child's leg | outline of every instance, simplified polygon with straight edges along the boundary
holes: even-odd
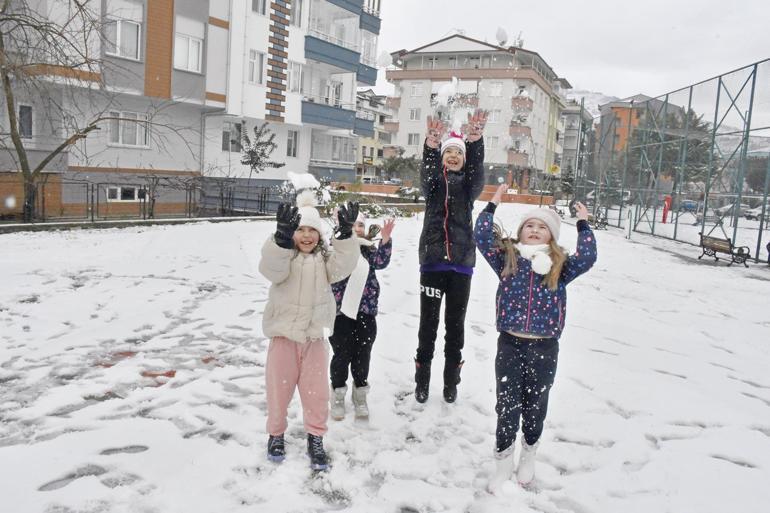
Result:
[[[501,452],[509,448],[514,443],[519,426],[521,410],[521,403],[523,379],[521,349],[516,338],[506,333],[500,333],[497,346],[497,353],[495,361],[496,384],[496,394],[497,400],[495,409],[497,414],[496,445],[497,452]]]
[[[287,428],[287,409],[292,397],[299,378],[300,363],[298,343],[283,337],[274,337],[269,344],[266,366],[267,426],[268,433],[275,436],[283,434]]]
[[[376,318],[370,315],[359,313],[356,325],[355,338],[355,344],[353,348],[353,356],[351,362],[351,373],[352,371],[355,386],[359,388],[367,386],[372,348],[377,332]]]
[[[320,339],[306,342],[301,349],[301,357],[298,387],[302,405],[304,422],[306,432],[318,436],[323,436],[327,430],[327,424],[329,409],[329,397],[330,393],[328,371],[329,367],[328,346],[326,340]]]
[[[540,438],[547,412],[549,393],[554,381],[557,364],[559,345],[557,339],[547,339],[530,342],[526,356],[526,366],[524,374],[524,381],[522,407],[522,429],[527,445],[534,445]]]
[[[420,280],[420,321],[418,335],[419,342],[416,359],[420,364],[429,364],[432,360],[434,352],[436,336],[439,322],[441,305],[446,283],[446,276],[451,272],[435,272],[421,273]]]
[[[465,319],[471,284],[471,276],[459,273],[451,272],[445,290],[446,302],[445,317],[445,366],[456,367],[462,360],[462,350],[464,346],[464,331]]]
[[[340,388],[345,387],[348,377],[348,369],[351,363],[353,356],[355,341],[355,326],[356,322],[344,315],[341,314],[336,316],[333,335],[329,338],[329,342],[333,350],[333,355],[331,361],[330,368],[331,382],[332,388]]]

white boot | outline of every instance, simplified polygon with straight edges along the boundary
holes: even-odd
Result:
[[[368,419],[369,415],[369,411],[366,398],[370,388],[369,386],[357,387],[354,384],[352,391],[352,400],[354,405],[355,417],[358,419]]]
[[[331,393],[331,402],[330,415],[333,420],[343,420],[345,415],[345,398],[348,386],[337,388],[332,388]]]
[[[515,445],[511,445],[510,447],[501,452],[495,452],[495,461],[496,469],[489,482],[488,489],[490,493],[495,494],[499,493],[504,483],[510,480],[512,477],[514,469],[514,457]]]
[[[531,483],[534,479],[535,475],[536,453],[539,445],[539,441],[533,445],[529,446],[522,436],[521,442],[522,448],[520,455],[517,471],[517,479],[520,484],[525,486]]]

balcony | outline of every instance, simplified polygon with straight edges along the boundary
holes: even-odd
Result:
[[[378,15],[373,12],[369,12],[368,9],[364,9],[361,14],[360,21],[360,29],[379,35],[381,27],[381,20]]]
[[[388,97],[387,96],[385,106],[386,104],[386,108],[393,110],[397,110],[400,108],[401,102],[401,97]]]
[[[513,149],[508,151],[508,155],[507,164],[517,167],[528,167],[529,161],[529,157],[528,153],[523,151]]]
[[[373,67],[361,63],[358,67],[357,74],[357,81],[363,84],[372,86],[376,85],[377,77],[377,69]]]
[[[510,125],[510,129],[509,133],[512,138],[517,139],[525,139],[531,137],[531,127],[517,123],[513,123]]]
[[[358,73],[360,64],[360,53],[350,48],[346,47],[344,42],[332,37],[311,29],[305,39],[305,58],[328,64],[344,71]],[[375,82],[376,80],[376,68],[375,71]]]
[[[374,129],[374,124],[375,116],[372,112],[362,111],[357,111],[354,120],[354,134],[364,137],[373,138],[375,134]]]
[[[386,121],[383,125],[384,131],[391,133],[397,133],[399,130],[399,122],[395,121]]]
[[[354,128],[356,113],[355,111],[322,103],[317,103],[312,101],[302,100],[301,122],[315,125],[352,130]]]
[[[387,146],[383,148],[383,158],[394,158],[399,156],[400,154],[400,150],[398,146]]]
[[[465,107],[472,108],[478,108],[479,102],[478,94],[474,93],[462,94],[458,94],[448,97],[447,105],[461,108]],[[438,106],[438,94],[434,92],[431,96],[431,106],[434,107]]]
[[[515,113],[522,113],[531,112],[533,109],[534,103],[531,97],[525,96],[517,96],[512,98],[512,108]]]
[[[335,5],[352,13],[359,15],[363,12],[363,2],[360,0],[326,0],[331,4]]]

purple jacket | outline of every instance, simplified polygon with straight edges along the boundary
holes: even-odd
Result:
[[[362,246],[361,251],[362,256],[369,261],[369,272],[359,308],[359,312],[370,315],[376,316],[378,312],[378,301],[380,290],[380,286],[375,274],[375,270],[380,270],[386,268],[389,264],[392,251],[392,239],[385,244],[380,243],[377,248]],[[349,277],[345,279],[331,285],[337,306],[337,315],[340,315],[340,310],[343,297]]]

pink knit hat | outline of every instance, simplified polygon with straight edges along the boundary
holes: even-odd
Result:
[[[441,148],[441,154],[443,155],[447,148],[453,147],[458,148],[464,157],[466,150],[466,146],[463,134],[452,131],[447,139],[442,143]]]

